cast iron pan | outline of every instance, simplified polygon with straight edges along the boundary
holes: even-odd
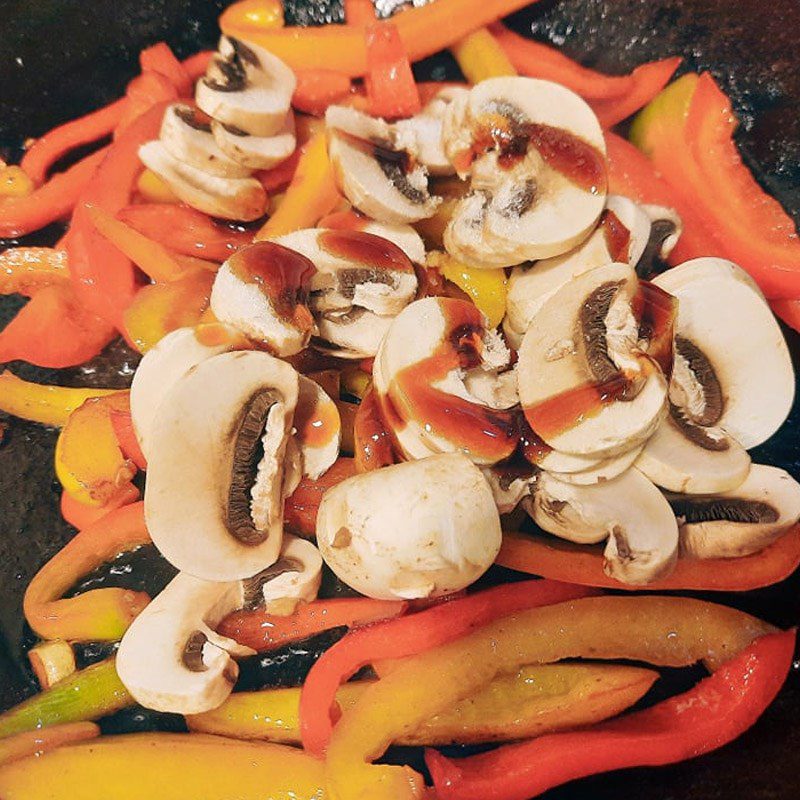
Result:
[[[800,220],[800,68],[795,33],[800,27],[800,4],[795,0],[776,0],[768,5],[711,0],[544,0],[510,19],[515,29],[557,45],[586,64],[611,72],[625,71],[646,60],[680,53],[689,68],[710,69],[733,97],[743,124],[739,139],[747,161],[764,184]],[[23,140],[117,97],[136,70],[136,56],[142,47],[165,38],[182,57],[213,45],[218,34],[216,20],[225,0],[117,0],[113,3],[78,0],[4,0],[0,52],[0,155],[12,155]],[[75,533],[57,512],[59,492],[51,466],[55,432],[17,420],[8,420],[0,457],[0,708],[8,707],[36,690],[24,652],[33,637],[23,624],[21,595],[35,571]],[[793,724],[800,711],[800,661],[796,663],[784,690],[756,726],[733,744],[697,760],[658,770],[631,770],[591,778],[550,792],[548,798],[616,798],[621,795],[658,800],[725,800],[742,797],[793,800],[800,795],[800,727]],[[321,648],[328,646],[337,634],[328,634],[243,665],[241,688],[298,684]],[[137,357],[117,343],[89,366],[58,372],[13,363],[16,372],[26,378],[75,385],[128,386]],[[174,571],[154,553],[145,549],[87,577],[78,589],[99,585],[123,585],[157,591]],[[800,575],[782,585],[747,594],[709,597],[744,608],[785,627],[800,621]],[[755,454],[755,460],[781,465],[800,478],[800,402],[781,431]],[[287,0],[287,21],[302,24],[342,20],[341,0]],[[158,728],[182,729],[182,719],[133,710],[102,722],[107,733]],[[669,671],[646,701],[689,687],[698,671]],[[453,60],[441,55],[415,67],[419,77],[441,79],[459,74]],[[0,325],[4,325],[22,302],[13,297],[0,300]],[[103,646],[84,646],[78,654],[81,663],[90,663],[106,654]],[[418,753],[397,749],[388,758],[419,765]],[[800,338],[787,334],[796,361],[800,360]],[[58,231],[50,230],[31,238],[44,243],[52,242]],[[343,590],[330,581],[329,594]],[[494,573],[489,579],[520,577]]]

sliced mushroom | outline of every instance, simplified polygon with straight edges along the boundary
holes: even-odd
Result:
[[[168,107],[165,112],[160,132],[160,141],[169,154],[174,158],[204,172],[226,178],[246,178],[250,176],[250,170],[227,155],[216,142],[212,133],[211,120],[204,114],[188,104],[176,103]]]
[[[513,347],[518,348],[531,320],[549,297],[574,278],[597,267],[614,262],[627,262],[633,266],[638,262],[648,243],[651,226],[648,216],[635,202],[617,195],[610,195],[598,225],[590,236],[576,248],[562,255],[538,261],[534,265],[515,267],[512,271],[508,282],[507,311],[504,321],[504,329]]]
[[[643,443],[654,431],[664,416],[667,384],[659,366],[642,352],[639,340],[639,322],[633,312],[632,303],[638,290],[635,273],[628,264],[612,264],[597,268],[576,278],[550,297],[534,317],[522,342],[517,369],[520,399],[528,422],[541,439],[557,451],[597,458],[619,455]]]
[[[300,374],[298,399],[294,417],[295,441],[299,447],[303,474],[315,480],[325,473],[338,457],[341,438],[341,420],[336,404],[316,382]]]
[[[531,466],[523,466],[519,469],[505,469],[501,466],[496,466],[480,469],[490,488],[499,513],[503,515],[512,513],[525,498],[529,496],[536,481],[539,471],[537,467]]]
[[[145,498],[145,516],[152,539],[164,557],[182,571],[207,580],[232,580],[251,576],[275,562],[281,547],[283,515],[283,461],[298,396],[298,375],[290,365],[263,352],[245,351],[220,354],[203,362],[177,380],[161,402],[152,423],[153,446],[150,453]]]
[[[667,496],[679,523],[682,553],[692,558],[723,558],[744,556],[761,550],[782,535],[800,519],[800,485],[784,470],[770,466],[754,464],[745,480],[735,489],[728,492],[705,496],[691,495],[672,495]]]
[[[560,472],[553,470],[549,470],[550,474],[563,481],[577,485],[592,485],[612,480],[623,474],[635,464],[643,449],[642,444],[620,455],[600,460],[596,465],[583,470]]]
[[[172,156],[160,141],[151,141],[139,147],[139,157],[143,164],[164,180],[179,199],[196,209],[213,216],[231,220],[252,221],[263,216],[267,207],[267,194],[261,183],[254,178],[226,178],[210,174]]]
[[[235,328],[219,323],[211,323],[192,328],[188,327],[180,328],[167,334],[156,345],[146,352],[135,372],[131,386],[130,397],[131,416],[140,446],[145,457],[149,457],[153,441],[151,430],[155,415],[165,396],[177,380],[200,363],[212,357],[228,351],[247,348],[247,341]]]
[[[262,241],[241,249],[226,260],[217,273],[211,292],[210,307],[219,320],[234,326],[278,356],[294,355],[306,347],[312,334],[313,319],[308,307],[308,298],[315,272],[314,264],[301,254],[271,241]]]
[[[384,415],[402,451],[411,459],[438,452],[464,452],[480,465],[493,464],[508,458],[516,448],[518,437],[517,417],[509,407],[517,402],[516,393],[501,376],[508,369],[510,354],[496,331],[487,330],[485,318],[471,302],[451,298],[429,297],[411,303],[396,317],[384,338],[375,360],[373,386],[380,402],[389,413]],[[502,386],[500,391],[487,390],[487,384]]]
[[[646,280],[650,280],[656,275],[668,269],[667,259],[671,253],[682,233],[683,227],[681,218],[674,209],[650,204],[644,204],[640,207],[647,215],[651,221],[650,231],[646,246],[635,264],[638,276]]]
[[[216,633],[213,629],[226,615],[242,606],[243,592],[242,582],[208,582],[180,572],[167,586],[133,621],[123,637],[116,658],[116,669],[121,681],[136,701],[143,706],[157,711],[184,714],[197,714],[217,708],[230,694],[238,676],[238,666],[231,656],[241,657],[256,654],[253,650]]]
[[[501,539],[500,521],[490,488],[478,469],[462,454],[446,454],[392,466],[354,476],[329,489],[323,496],[317,519],[317,540],[323,559],[342,581],[363,594],[380,599],[410,599],[443,595],[465,588],[479,578],[493,562],[499,550]]]
[[[523,502],[535,522],[546,531],[574,542],[589,544],[606,540],[604,569],[607,574],[624,583],[635,585],[646,584],[668,574],[674,566],[678,552],[678,527],[672,510],[660,491],[637,470],[628,470],[616,479],[591,486],[578,486],[566,483],[546,473],[540,475],[532,498]]]
[[[280,556],[276,562],[252,578],[244,581],[245,595],[244,606],[251,607],[264,606],[266,612],[274,615],[287,616],[293,614],[300,602],[310,602],[316,598],[320,587],[322,570],[322,559],[317,549],[311,542],[286,534],[282,546]]]
[[[296,84],[295,76],[291,69],[278,58],[260,46],[222,35],[217,53],[211,60],[205,76],[196,85],[195,101],[200,109],[219,122],[258,137],[276,136],[284,125]]]
[[[670,391],[671,399],[691,421],[701,425],[715,425],[723,429],[747,450],[767,440],[784,422],[792,406],[795,388],[794,372],[787,346],[777,322],[749,276],[732,263],[719,259],[703,258],[687,262],[658,276],[653,283],[677,296],[679,305],[675,331],[675,362]]]
[[[477,266],[494,267],[512,266],[527,260],[555,257],[574,248],[590,233],[604,208],[606,192],[605,145],[601,127],[590,107],[576,94],[553,82],[521,77],[486,79],[472,88],[465,102],[455,101],[448,108],[443,133],[446,152],[462,176],[470,176],[474,195],[459,202],[444,235],[445,248],[454,256]]]
[[[293,113],[289,112],[282,127],[272,136],[254,136],[239,128],[215,120],[211,121],[211,131],[219,149],[231,159],[250,170],[271,169],[291,156],[296,147],[295,125]]]
[[[338,106],[330,106],[326,113],[329,153],[339,187],[353,206],[378,221],[392,223],[413,222],[432,215],[440,201],[429,194],[427,172],[424,167],[414,161],[413,155],[403,149],[395,132],[385,121],[373,118],[354,109]]]
[[[360,214],[354,214],[348,221],[347,229],[357,230],[383,238],[397,245],[408,257],[413,264],[425,264],[425,245],[420,234],[409,224],[397,224],[378,222]],[[340,229],[338,225],[331,225],[331,229]]]

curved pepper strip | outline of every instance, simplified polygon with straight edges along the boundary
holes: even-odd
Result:
[[[434,751],[426,753],[426,760],[435,784],[436,796],[442,800],[527,800],[559,785],[587,776],[623,768],[664,765],[696,757],[727,744],[752,726],[778,693],[790,669],[796,636],[793,630],[761,637],[692,689],[647,709],[579,731],[555,734],[460,760],[449,759]]]
[[[266,800],[323,800],[323,765],[292,746],[246,742],[199,734],[144,733],[108,737],[56,749],[38,758],[23,759],[0,768],[0,795],[6,800],[51,800],[56,797],[72,800],[139,800],[152,797],[161,800]]]
[[[351,94],[351,81],[348,75],[333,70],[317,68],[319,69],[297,70],[296,75],[297,83],[292,99],[292,105],[295,109],[307,114],[322,117],[329,106],[341,102]]]
[[[107,514],[123,506],[137,502],[140,498],[140,493],[138,488],[132,484],[128,484],[118,491],[109,502],[102,506],[96,506],[83,503],[77,500],[66,491],[62,491],[60,503],[60,510],[63,518],[76,529],[81,530],[90,526]]]
[[[192,94],[193,80],[184,66],[175,56],[170,47],[163,40],[141,51],[139,59],[142,72],[152,71],[166,77],[178,92],[180,96],[187,97]]]
[[[509,57],[491,32],[486,28],[481,28],[471,33],[451,46],[450,50],[457,62],[461,71],[470,83],[475,84],[483,80],[495,77],[514,76],[517,72]]]
[[[458,639],[404,661],[366,690],[354,708],[342,716],[334,729],[327,751],[326,776],[328,792],[339,800],[416,800],[423,795],[422,777],[406,767],[371,765],[396,738],[493,680],[496,675],[511,672],[524,664],[549,663],[567,658],[620,659],[648,662],[660,666],[686,666],[702,660],[712,670],[747,647],[756,637],[775,631],[769,625],[737,610],[689,598],[665,597],[607,597],[585,598],[516,613]]]
[[[46,247],[11,247],[0,253],[0,294],[20,294],[24,296],[31,297],[39,290],[48,286],[67,283],[69,279],[66,254],[63,250]]]
[[[397,461],[392,441],[392,437],[381,415],[380,410],[374,390],[370,387],[356,410],[353,427],[354,469],[359,473],[366,472],[395,464]]]
[[[70,598],[62,598],[83,576],[120,553],[151,542],[144,520],[143,503],[139,502],[112,511],[87,528],[82,530],[39,570],[30,583],[24,595],[23,609],[27,622],[40,637],[47,639],[59,638],[68,641],[117,641],[133,620],[150,601],[147,593],[115,588],[94,589]]]
[[[452,641],[479,626],[522,609],[527,609],[593,594],[592,590],[551,581],[544,580],[502,585],[465,597],[450,600],[423,611],[385,623],[350,632],[320,657],[307,676],[301,695],[301,729],[304,748],[315,755],[323,755],[333,732],[331,714],[335,709],[335,696],[337,689],[361,668],[376,661],[407,657]]]
[[[220,26],[225,34],[253,42],[267,49],[294,69],[316,68],[321,65],[357,78],[367,73],[367,52],[363,26],[349,25],[332,25],[308,28],[291,26],[276,30],[246,15],[253,4],[246,0],[228,7],[220,18]],[[405,9],[392,17],[410,61],[414,62],[447,48],[468,34],[530,4],[529,0],[438,0],[422,7]]]
[[[340,457],[319,479],[312,480],[304,475],[294,492],[284,502],[284,516],[285,524],[289,530],[308,537],[313,537],[316,533],[316,520],[318,509],[325,491],[352,476],[356,473],[356,467],[352,458]]]
[[[749,591],[778,583],[791,575],[800,565],[800,525],[797,525],[758,553],[736,558],[696,559],[679,558],[675,568],[670,575],[647,585],[635,587],[621,583],[606,575],[603,569],[604,558],[600,550],[543,537],[517,533],[504,533],[502,548],[495,562],[501,566],[557,580],[584,585],[621,590],[669,591],[674,590],[730,591]]]
[[[367,95],[369,114],[390,119],[414,116],[421,108],[420,99],[411,69],[411,64],[396,27],[392,22],[380,21],[369,24],[365,29],[367,60],[367,71],[364,77],[364,84]]]
[[[138,119],[154,106],[163,103],[170,103],[179,99],[179,93],[173,84],[166,76],[154,71],[144,71],[130,82],[126,90],[126,99],[130,102],[114,133],[115,140],[119,139],[133,124]]]
[[[800,331],[800,300],[775,300],[769,303],[774,314],[778,316],[785,324],[797,331]]]
[[[98,737],[100,733],[100,728],[92,722],[78,722],[59,725],[40,730],[27,731],[12,735],[0,740],[0,766],[30,756],[39,756],[48,751],[61,746]]]

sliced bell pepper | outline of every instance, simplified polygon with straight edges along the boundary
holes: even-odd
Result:
[[[34,182],[24,170],[18,165],[7,165],[0,161],[0,197],[25,197],[31,195],[35,188]]]
[[[342,102],[351,92],[351,81],[348,75],[331,70],[319,68],[311,70],[300,70],[296,72],[297,83],[292,99],[292,104],[294,108],[304,113],[320,117],[324,115],[328,106]]]
[[[353,459],[340,457],[319,479],[312,480],[307,477],[303,477],[294,492],[284,502],[284,521],[288,529],[302,536],[313,537],[316,533],[316,517],[322,497],[327,490],[355,474],[356,470]]]
[[[291,182],[296,172],[302,152],[302,147],[298,146],[290,157],[271,169],[257,172],[253,174],[260,182],[269,195],[274,214],[280,204],[276,192],[281,192],[286,189]]]
[[[414,80],[408,55],[395,25],[391,22],[381,21],[367,25],[365,29],[366,45],[367,69],[364,79],[368,102],[369,114],[391,119],[412,116],[420,110],[421,104]]]
[[[511,674],[497,677],[479,691],[425,722],[416,730],[403,735],[395,744],[411,746],[437,746],[455,743],[481,743],[493,741],[508,741],[594,723],[619,713],[640,699],[659,676],[655,671],[633,667],[604,664],[560,664],[525,666]],[[191,730],[245,739],[260,739],[295,744],[300,742],[299,711],[300,687],[233,694],[216,710],[186,718]],[[337,692],[336,701],[344,713],[352,707],[370,684],[364,681],[345,683]]]
[[[397,462],[391,434],[382,417],[380,411],[374,391],[369,389],[360,403],[356,412],[353,428],[353,447],[355,468],[358,474],[391,465]]]
[[[550,581],[527,581],[520,583],[503,585],[468,596],[447,601],[420,612],[385,623],[350,632],[322,655],[312,668],[304,684],[301,697],[301,729],[304,748],[315,755],[322,755],[328,745],[333,728],[331,715],[335,710],[335,695],[338,687],[363,667],[376,661],[399,658],[418,653],[454,640],[481,625],[517,611],[586,596],[587,589]]]
[[[63,427],[72,412],[90,398],[110,395],[118,389],[78,388],[39,384],[22,380],[7,370],[0,374],[0,410],[20,418],[55,427]]]
[[[220,17],[220,26],[225,34],[253,42],[267,49],[295,69],[317,68],[322,63],[327,68],[346,73],[352,77],[363,76],[367,71],[367,51],[363,27],[352,25],[332,25],[306,28],[290,26],[278,29],[246,15],[240,7],[251,9],[253,0],[245,0],[248,6],[238,3],[229,6]],[[414,62],[447,48],[471,32],[529,5],[529,0],[437,0],[437,2],[401,11],[392,18],[409,59]]]
[[[85,308],[79,300],[71,284],[53,284],[38,291],[0,333],[0,362],[23,360],[42,367],[60,368],[82,364],[99,354],[115,335],[114,329],[101,318]]]
[[[114,658],[110,658],[78,671],[46,690],[41,692],[0,714],[0,737],[70,723],[92,721],[133,704],[133,700],[118,677]]]
[[[647,709],[579,731],[554,734],[465,759],[451,760],[433,751],[428,752],[426,759],[435,784],[436,796],[442,800],[527,800],[559,785],[590,775],[622,768],[663,765],[698,756],[727,744],[751,727],[776,696],[790,669],[795,641],[795,631],[788,631],[761,637],[692,689]]]
[[[383,601],[360,597],[319,600],[298,605],[294,613],[288,616],[269,614],[262,608],[251,611],[242,610],[232,613],[221,622],[217,629],[220,634],[228,637],[259,652],[275,649],[337,627],[353,628],[398,616],[406,610],[407,604],[400,601]]]
[[[131,460],[141,470],[147,470],[146,459],[141,449],[134,427],[129,406],[128,409],[120,408],[112,408],[109,415],[112,428],[123,455]]]
[[[773,313],[779,317],[783,322],[795,330],[800,331],[800,300],[773,300],[770,304]]]
[[[91,143],[110,135],[119,123],[127,107],[127,99],[121,99],[77,119],[56,127],[36,140],[27,150],[20,163],[21,167],[37,185],[43,184],[51,167],[60,159],[74,149]]]
[[[79,722],[53,726],[41,730],[27,731],[12,735],[0,740],[0,766],[30,756],[40,756],[46,752],[60,746],[96,738],[100,735],[100,728],[92,722]]]
[[[136,191],[139,197],[134,196],[136,200],[140,200],[145,203],[176,204],[181,202],[167,183],[152,170],[146,168],[140,173],[136,183]]]
[[[62,597],[84,575],[120,553],[151,542],[144,520],[143,503],[139,502],[113,510],[90,526],[82,530],[39,570],[30,583],[24,595],[23,610],[28,624],[41,638],[71,641],[117,641],[150,600],[146,593],[110,587],[91,590],[71,598]]]
[[[128,484],[122,487],[104,506],[96,506],[83,503],[77,500],[66,491],[62,491],[60,503],[60,510],[63,518],[71,525],[79,530],[89,527],[108,513],[125,505],[137,502],[140,498],[139,488],[132,484]]]
[[[314,226],[320,218],[332,211],[341,200],[335,181],[332,167],[328,156],[325,132],[319,132],[303,148],[296,169],[280,206],[255,236],[255,241],[273,238],[300,229]]]
[[[372,0],[344,0],[344,12],[345,24],[353,26],[366,26],[376,21],[376,11],[374,6]]]
[[[115,410],[130,413],[129,391],[121,391],[107,396],[90,398],[72,413],[59,435],[55,450],[55,472],[64,489],[80,502],[91,505],[100,506],[106,505],[122,489],[129,484],[137,471],[134,463],[123,454],[111,421],[111,412]]]
[[[130,82],[126,90],[126,98],[128,102],[125,113],[116,128],[114,134],[115,139],[119,138],[143,115],[154,106],[158,104],[174,102],[179,99],[179,93],[171,81],[165,76],[155,71],[145,71]]]
[[[0,768],[0,795],[6,800],[51,800],[56,797],[77,800],[140,800],[147,797],[168,800],[252,800],[323,800],[323,765],[295,748],[274,744],[243,742],[200,734],[143,733],[106,737],[93,741],[55,749],[38,758],[23,759]]]
[[[39,289],[56,284],[63,284],[69,280],[66,254],[63,250],[45,247],[13,247],[0,252],[0,294],[19,294],[30,297]]]
[[[407,767],[377,766],[371,764],[396,738],[480,688],[500,674],[512,672],[522,664],[547,663],[574,657],[644,661],[663,666],[684,666],[702,660],[713,670],[743,650],[758,636],[775,631],[769,625],[736,610],[688,598],[646,596],[642,597],[591,597],[519,612],[439,647],[408,659],[367,689],[354,707],[342,716],[333,730],[326,756],[326,789],[340,800],[410,800],[422,797],[422,777]]]
[[[266,30],[270,29],[283,28],[285,21],[283,4],[281,0],[240,0],[231,10],[230,17],[233,24],[251,26]]]
[[[487,28],[480,28],[454,44],[450,49],[464,75],[470,83],[475,84],[488,78],[510,76],[516,75],[517,71],[503,48]]]
[[[640,589],[658,591],[671,590],[748,591],[778,583],[791,575],[800,564],[800,524],[759,552],[738,558],[700,559],[680,558],[671,574],[643,587],[633,587],[610,578],[603,570],[604,559],[601,550],[582,545],[575,545],[552,537],[532,536],[516,533],[505,533],[501,550],[496,560],[497,564],[520,571],[578,584],[623,590]]]
[[[139,59],[142,72],[152,71],[166,77],[175,88],[180,96],[187,97],[192,94],[193,81],[183,64],[177,59],[169,46],[164,42],[159,42],[141,51]]]
[[[23,236],[64,218],[70,214],[105,156],[109,148],[105,148],[82,159],[65,171],[52,176],[46,183],[30,194],[18,197],[12,196],[0,197],[0,237],[7,238]]]

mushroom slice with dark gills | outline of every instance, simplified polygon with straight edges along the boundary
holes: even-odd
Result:
[[[395,318],[381,344],[373,367],[373,384],[381,413],[400,450],[409,458],[421,458],[433,453],[463,452],[479,465],[490,465],[506,459],[515,451],[518,440],[518,415],[513,408],[517,403],[514,372],[509,369],[510,354],[498,333],[488,329],[483,314],[469,301],[439,297],[430,297],[413,302]]]
[[[218,53],[212,57],[205,76],[197,82],[195,97],[198,107],[208,115],[219,122],[258,137],[269,137],[278,134],[284,125],[296,84],[295,76],[291,69],[278,58],[260,46],[222,35],[218,47]]]
[[[532,78],[510,77],[489,79],[474,86],[465,100],[455,100],[447,109],[443,132],[445,150],[461,176],[470,178],[475,195],[460,202],[444,235],[445,248],[456,257],[478,266],[506,267],[534,259],[549,258],[572,250],[592,231],[603,209],[606,195],[605,145],[601,127],[590,107],[579,96],[558,84]]]
[[[650,204],[644,204],[639,207],[648,217],[650,221],[650,229],[648,239],[645,247],[635,264],[638,276],[643,279],[649,280],[669,268],[667,260],[678,241],[683,229],[682,219],[675,210],[667,207]]]
[[[219,707],[230,694],[238,676],[238,666],[231,656],[245,657],[256,652],[214,632],[214,628],[226,615],[242,606],[244,598],[242,581],[212,582],[179,573],[167,586],[137,617],[123,636],[116,659],[116,668],[122,682],[136,701],[147,708],[162,712],[196,714]]]
[[[412,222],[431,216],[441,200],[429,195],[427,170],[415,160],[415,140],[413,136],[399,132],[383,120],[371,117],[354,109],[338,106],[330,106],[325,117],[328,134],[328,149],[338,185],[351,204],[369,216],[381,222],[402,223]]]
[[[239,128],[215,120],[211,120],[211,132],[220,150],[235,162],[250,170],[271,169],[288,158],[296,149],[295,123],[293,114],[289,111],[283,125],[273,136],[254,136]]]
[[[734,264],[721,259],[703,258],[687,262],[658,276],[653,282],[678,298],[679,306],[675,328],[675,359],[669,397],[688,419],[700,425],[717,425],[748,450],[767,440],[785,421],[793,402],[795,387],[794,371],[784,337],[767,304],[750,277]]]
[[[761,550],[794,526],[800,517],[800,485],[784,470],[770,466],[754,464],[745,480],[734,490],[713,495],[668,495],[668,499],[678,519],[682,554],[696,558],[712,558],[744,556]]]
[[[290,365],[263,352],[245,351],[222,354],[202,362],[175,382],[158,407],[151,428],[153,438],[145,494],[145,516],[152,539],[164,557],[180,570],[202,579],[222,581],[248,577],[271,565],[278,557],[282,541],[284,456],[298,397],[298,375]]]
[[[657,362],[645,353],[640,338],[640,321],[634,312],[639,286],[633,269],[627,264],[610,264],[581,275],[551,296],[534,317],[521,345],[517,370],[520,401],[530,427],[552,449],[570,454],[603,458],[622,454],[642,444],[656,429],[665,411],[668,384]]]
[[[310,339],[314,324],[307,304],[315,271],[314,264],[300,253],[270,241],[262,241],[242,249],[227,259],[218,271],[211,292],[210,307],[218,319],[233,326],[278,356],[294,355],[306,347]]]
[[[615,479],[592,486],[578,486],[566,483],[546,473],[540,475],[531,498],[523,502],[536,523],[546,531],[570,541],[587,544],[598,543],[606,540],[604,571],[610,576],[624,583],[642,585],[667,575],[673,569],[678,553],[678,527],[672,510],[663,495],[649,480],[636,470],[629,470]]]

